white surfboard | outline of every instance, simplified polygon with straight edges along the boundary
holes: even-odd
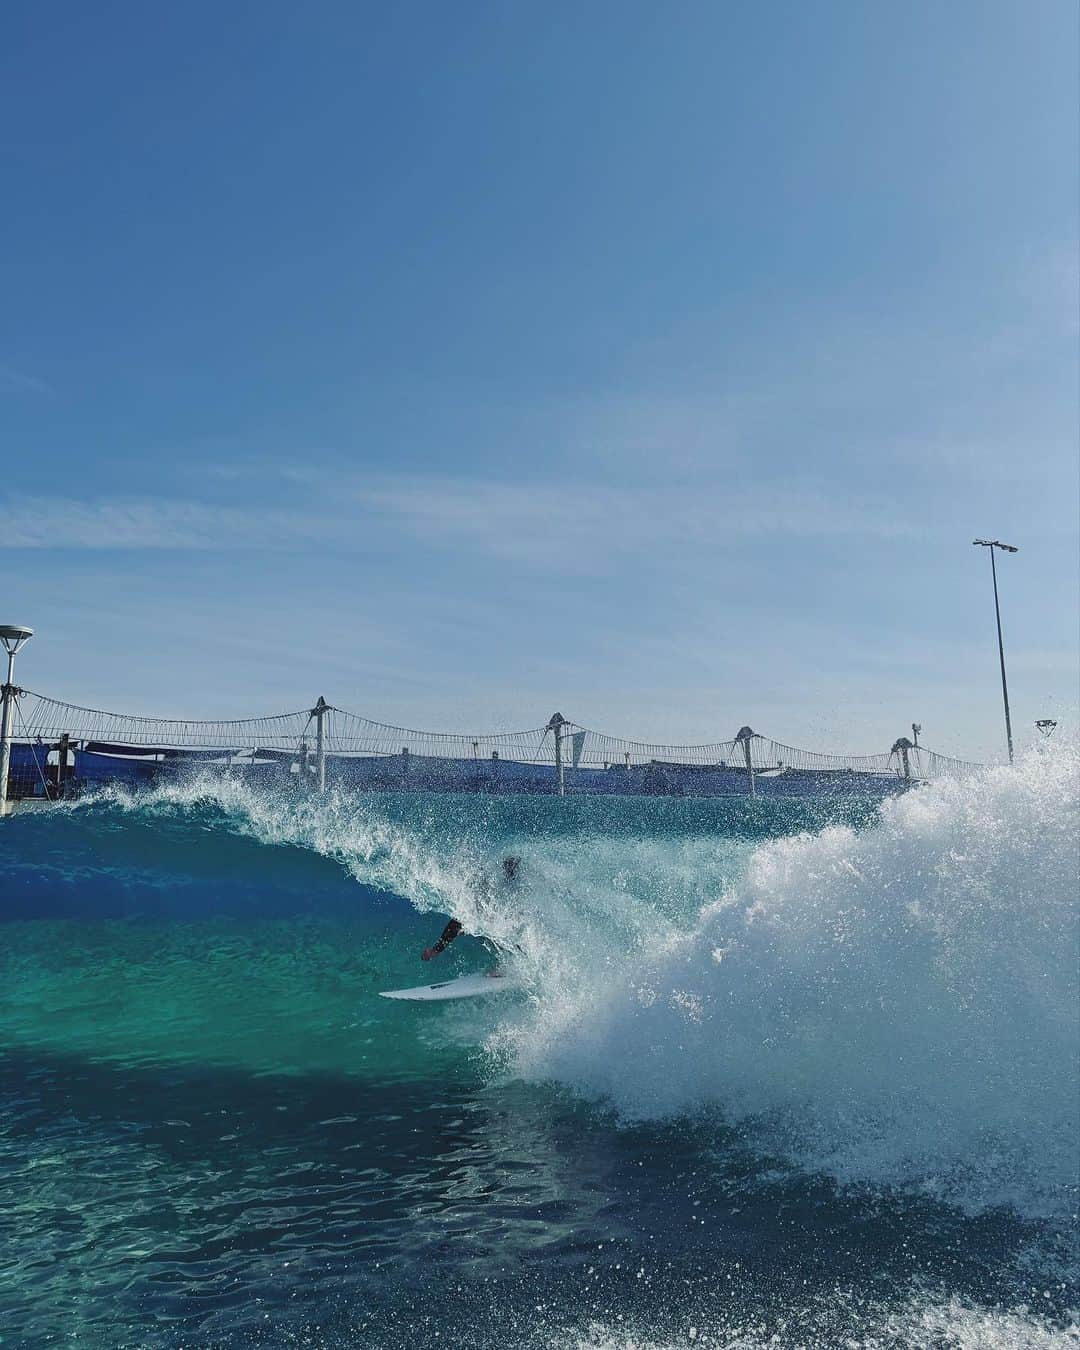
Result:
[[[447,1001],[482,997],[521,987],[521,981],[513,976],[474,974],[419,987],[390,991],[381,991],[379,996],[390,999],[413,1001]]]

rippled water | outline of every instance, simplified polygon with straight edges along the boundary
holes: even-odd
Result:
[[[423,797],[306,800],[258,797],[238,783],[210,782],[3,822],[0,1336],[6,1346],[617,1346],[1047,1346],[1076,1343],[1075,758],[1065,755],[971,784],[876,803],[495,800]],[[385,1002],[376,992],[425,978],[416,956],[453,912],[493,939],[515,943],[524,992],[438,1008]],[[485,946],[464,937],[442,958],[439,974],[487,966]],[[523,857],[521,886],[508,893],[489,883],[506,851]]]

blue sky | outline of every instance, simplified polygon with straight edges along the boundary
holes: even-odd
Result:
[[[453,731],[536,726],[557,707],[580,723],[640,738],[714,740],[745,725],[808,748],[876,752],[918,719],[928,744],[961,756],[999,756],[1003,743],[988,560],[970,539],[995,535],[1022,547],[1000,567],[1012,696],[1021,741],[1036,716],[1075,718],[1077,698],[1077,13],[1072,1],[883,4],[705,3],[219,4],[22,6],[8,14],[0,64],[6,204],[0,220],[3,615],[39,630],[19,662],[20,683],[78,703],[160,715],[241,715],[302,707],[318,696],[378,719]]]

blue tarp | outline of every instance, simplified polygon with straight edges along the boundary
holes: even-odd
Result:
[[[48,782],[51,774],[55,777],[55,768],[50,769],[47,760],[51,745],[40,742],[32,744],[13,742],[10,748],[8,791],[10,797],[45,796],[46,791],[43,781]]]
[[[97,785],[110,782],[121,782],[133,785],[152,781],[166,765],[158,761],[139,758],[129,758],[76,749],[74,777],[79,785]]]

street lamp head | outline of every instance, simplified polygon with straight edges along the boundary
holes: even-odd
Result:
[[[0,641],[9,655],[14,655],[33,635],[33,629],[19,625],[0,625]]]
[[[998,548],[1004,551],[1015,553],[1019,551],[1017,547],[1006,544],[998,540],[975,539],[972,542],[974,546],[983,546],[991,548]]]

